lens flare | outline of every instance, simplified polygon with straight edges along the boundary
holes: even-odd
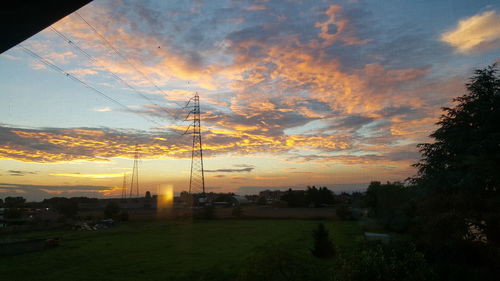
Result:
[[[174,194],[174,190],[172,185],[162,185],[159,187],[157,205],[157,210],[158,212],[162,212],[169,211],[173,206]]]

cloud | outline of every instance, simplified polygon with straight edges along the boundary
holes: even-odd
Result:
[[[55,196],[70,197],[84,196],[89,197],[103,197],[114,189],[113,187],[103,186],[79,185],[36,185],[24,184],[4,183],[0,183],[0,197],[15,196],[23,196],[29,201],[37,201]]]
[[[234,169],[224,169],[208,170],[204,170],[205,172],[212,173],[233,173],[246,172],[250,172],[255,168],[253,167],[246,167],[248,168]]]
[[[441,40],[446,43],[454,47],[459,53],[469,53],[474,51],[481,52],[493,49],[500,49],[500,16],[493,10],[491,10],[460,20],[455,28],[446,32],[441,35]]]
[[[97,112],[111,112],[112,110],[112,108],[110,107],[101,107],[103,108],[98,108],[94,110]]]
[[[8,170],[7,173],[11,176],[24,176],[30,174],[37,174],[37,172],[29,171],[12,170]]]
[[[82,178],[95,179],[102,179],[113,178],[122,177],[123,175],[122,173],[118,173],[98,174],[90,174],[72,173],[50,173],[49,175],[53,176],[70,177]]]

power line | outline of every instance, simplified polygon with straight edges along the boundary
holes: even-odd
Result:
[[[160,87],[159,88],[155,82],[151,79],[145,73],[140,70],[124,55],[111,44],[97,29],[86,20],[77,12],[74,13],[79,17],[105,42],[108,47],[112,50],[124,61],[128,64],[136,71],[140,74],[159,91],[166,96],[170,96],[164,92]],[[173,101],[175,104],[182,108],[182,106]]]
[[[130,89],[138,94],[143,98],[150,102],[159,108],[163,111],[168,115],[176,119],[178,118],[178,114],[175,114],[169,111],[169,110],[158,104],[150,98],[142,93],[134,87],[120,77],[108,67],[107,67],[97,59],[93,57],[87,52],[81,48],[73,41],[52,26],[50,28],[60,37],[64,40],[70,45],[79,51],[87,57],[91,61],[101,66],[107,70],[115,79],[119,81],[125,85]]]
[[[23,45],[18,46],[23,49],[24,52],[28,54],[37,59],[45,65],[54,70],[77,82],[78,82],[105,98],[119,106],[125,108],[126,110],[136,114],[140,116],[146,120],[158,124],[156,125],[164,126],[152,119],[146,117],[140,114],[136,111],[131,109],[127,106],[118,101],[80,79],[65,71],[56,65],[49,61]]]

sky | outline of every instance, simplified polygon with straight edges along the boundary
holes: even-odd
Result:
[[[192,136],[183,134],[188,128],[186,102],[198,92],[200,101],[206,189],[212,192],[234,192],[240,194],[253,194],[266,189],[304,188],[309,185],[326,186],[337,192],[364,189],[370,181],[403,181],[417,172],[412,165],[420,159],[417,143],[428,142],[444,107],[453,105],[452,98],[465,94],[465,85],[474,70],[500,61],[500,3],[495,1],[427,1],[377,0],[322,1],[148,1],[96,0],[0,55],[0,197],[21,196],[31,200],[62,196],[120,197],[124,174],[130,184],[136,143],[139,147],[139,182],[141,193],[150,190],[154,195],[162,185],[172,185],[176,193],[189,188]]]

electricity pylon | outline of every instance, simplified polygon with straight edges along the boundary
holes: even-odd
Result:
[[[201,133],[201,123],[200,112],[199,97],[197,92],[194,97],[189,100],[186,106],[187,108],[191,108],[185,120],[192,120],[192,125],[191,123],[184,134],[188,134],[188,130],[192,129],[191,133],[193,136],[191,169],[189,190],[189,194],[201,193],[203,198],[205,194],[204,167],[203,169],[203,155]]]
[[[139,197],[139,193],[138,174],[138,169],[139,151],[139,147],[137,143],[135,147],[134,162],[132,174],[132,178],[131,181],[129,197],[133,197],[132,196],[134,190],[134,186],[135,186],[136,194],[137,197]]]
[[[122,199],[125,199],[127,195],[126,186],[126,173],[124,173],[123,178],[122,193],[121,195]]]

